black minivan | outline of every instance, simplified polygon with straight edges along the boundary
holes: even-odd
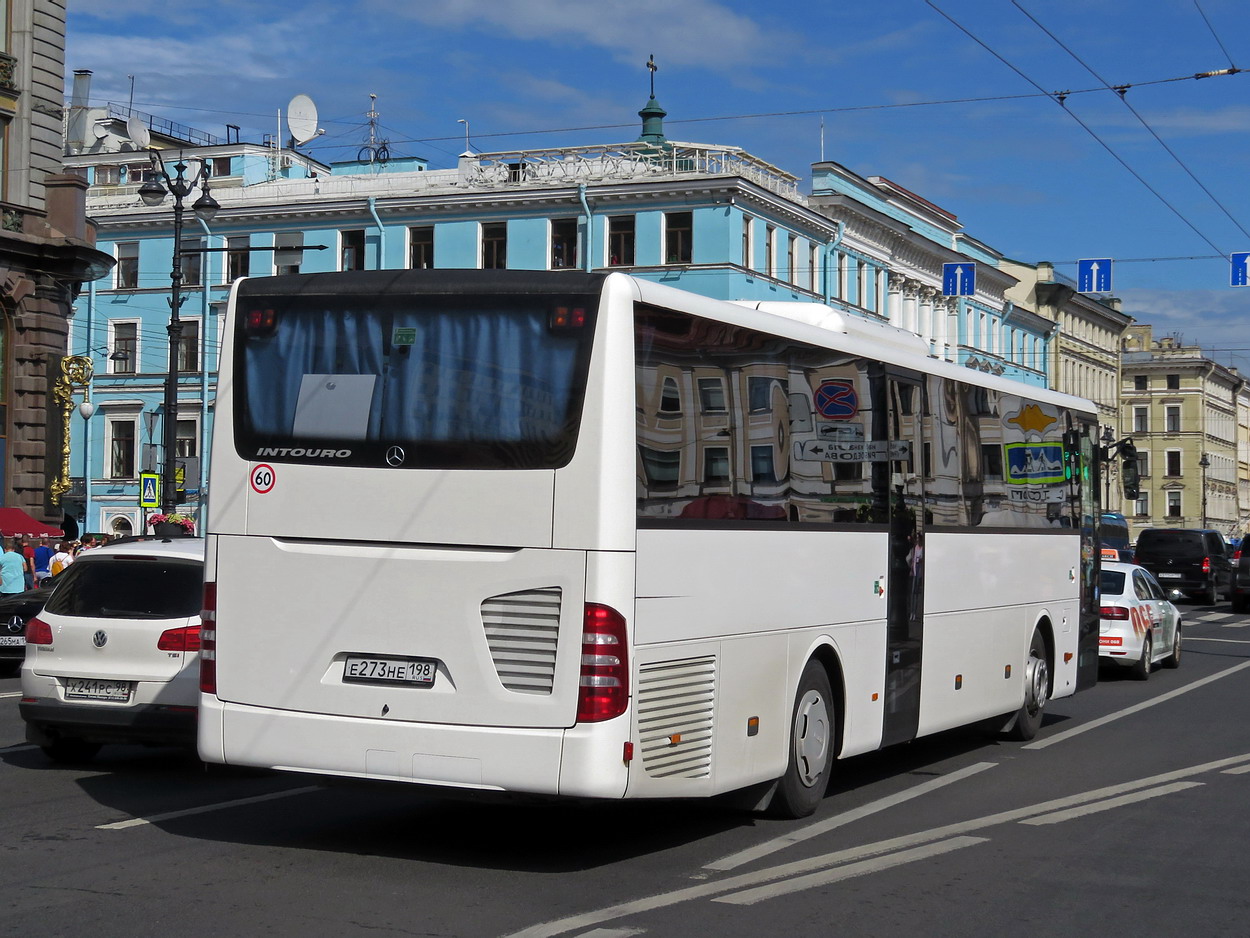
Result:
[[[1135,562],[1150,571],[1165,590],[1178,589],[1206,604],[1216,604],[1220,594],[1232,595],[1232,563],[1228,546],[1220,532],[1208,529],[1148,528],[1140,532],[1136,545]]]

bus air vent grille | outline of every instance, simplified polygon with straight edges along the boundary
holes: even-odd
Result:
[[[639,670],[638,705],[639,736],[643,764],[647,774],[654,777],[701,778],[710,775],[716,671],[716,662],[714,656],[641,665]]]
[[[504,687],[514,692],[550,695],[553,688],[561,606],[561,590],[557,586],[498,595],[487,599],[480,606],[485,635],[497,674]]]

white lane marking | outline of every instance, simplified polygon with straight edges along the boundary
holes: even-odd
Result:
[[[1025,745],[1020,748],[1030,750],[1043,749],[1114,721],[1157,705],[1250,667],[1250,661],[1246,661],[1232,667],[1151,699],[1091,721],[1067,731]]]
[[[595,929],[589,932],[584,933],[578,938],[630,938],[635,935],[644,934],[646,930],[642,928],[618,928],[614,929]]]
[[[1184,643],[1199,641],[1200,642],[1214,642],[1234,644],[1250,644],[1250,640],[1238,640],[1214,637],[1204,637],[1184,636]],[[1224,628],[1235,627],[1243,627],[1241,626],[1227,626]]]
[[[1212,622],[1230,619],[1234,617],[1232,613],[1223,613],[1211,612],[1200,616],[1200,621]]]
[[[24,751],[37,748],[33,743],[20,743],[18,744],[14,744],[6,747],[0,748],[0,752],[6,753]]]
[[[0,693],[0,698],[7,698],[20,697],[22,694],[21,690],[16,692],[6,692]]]
[[[1053,824],[1147,800],[1194,787],[1202,787],[1205,783],[1197,782],[1176,782],[1170,784],[1088,804],[1038,817],[1024,819],[1020,823],[1030,825],[1044,825]]]
[[[722,893],[727,893],[850,862],[903,850],[1012,822],[1127,793],[1250,762],[1250,753],[1234,756],[1007,811],[785,864],[750,873],[739,874],[718,882],[709,882],[618,904],[527,927],[505,938],[546,938],[620,918]]]
[[[927,781],[907,790],[869,803],[820,822],[815,823],[731,855],[719,859],[705,865],[704,869],[720,871],[731,870],[792,845],[820,835],[832,830],[972,776],[998,764],[983,762],[974,764],[945,776]]]
[[[1250,773],[1250,764],[1246,765],[1238,766],[1232,768],[1224,769],[1222,774],[1238,775]]]
[[[122,821],[107,824],[97,825],[95,829],[108,830],[120,830],[187,816],[200,814],[279,799],[321,790],[319,786],[310,786],[301,788],[272,793],[160,814],[145,818],[132,818]]]
[[[948,853],[961,848],[987,842],[989,838],[963,836],[850,864],[715,898],[711,901],[739,905],[749,905],[768,899],[815,887],[829,885],[840,881]]]

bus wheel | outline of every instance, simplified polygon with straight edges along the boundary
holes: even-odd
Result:
[[[791,725],[789,758],[786,772],[779,781],[768,810],[772,816],[793,819],[809,816],[815,811],[823,797],[828,784],[834,741],[833,700],[829,679],[822,665],[817,660],[810,660],[803,671],[797,690]]]
[[[1032,637],[1025,672],[1025,700],[1005,734],[1009,739],[1024,741],[1033,739],[1041,725],[1045,706],[1049,698],[1050,674],[1045,641],[1040,631],[1035,630]]]

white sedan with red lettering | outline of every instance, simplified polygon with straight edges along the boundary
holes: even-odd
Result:
[[[1146,681],[1155,663],[1171,668],[1180,666],[1182,617],[1171,599],[1148,570],[1133,564],[1103,561],[1100,585],[1100,663],[1110,663],[1131,668],[1133,677]]]

